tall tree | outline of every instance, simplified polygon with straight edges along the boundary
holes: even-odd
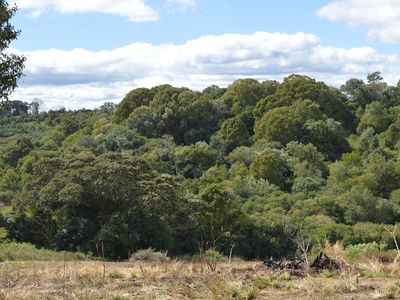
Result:
[[[15,29],[15,27],[10,23],[10,19],[14,16],[17,10],[17,6],[11,6],[4,0],[0,0],[0,101],[8,100],[9,95],[12,93],[17,86],[17,81],[23,74],[22,72],[24,67],[25,57],[21,55],[9,53],[7,50],[11,42],[17,38],[21,31]]]

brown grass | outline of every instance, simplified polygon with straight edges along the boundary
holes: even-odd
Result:
[[[261,262],[232,262],[230,266],[226,263],[218,263],[216,271],[211,271],[205,263],[174,260],[159,263],[140,262],[106,263],[106,276],[103,280],[103,266],[101,262],[36,262],[0,262],[0,300],[7,299],[163,299],[352,299],[392,299],[400,297],[400,277],[399,266],[371,261],[363,262],[353,268],[340,271],[334,273],[326,271],[319,274],[309,274],[303,278],[294,277],[287,272],[273,272],[265,268]]]

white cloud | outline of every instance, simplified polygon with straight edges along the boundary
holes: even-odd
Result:
[[[18,7],[22,9],[30,9],[32,17],[38,17],[45,11],[51,9],[64,14],[83,13],[102,13],[126,17],[133,22],[145,22],[158,20],[158,14],[154,9],[147,5],[146,5],[144,0],[112,0],[114,1],[106,0],[15,0]]]
[[[197,6],[197,4],[196,0],[166,0],[166,6],[169,10],[173,10],[177,9],[183,11],[189,11],[193,9]]]
[[[14,95],[15,99],[30,101],[34,98],[40,98],[51,106],[62,104],[67,108],[95,107],[107,100],[118,101],[130,90],[137,87],[147,87],[167,83],[179,86],[185,86],[199,90],[211,84],[226,86],[236,79],[246,77],[252,77],[260,80],[271,79],[280,79],[292,73],[299,73],[311,76],[333,85],[339,85],[352,77],[364,78],[368,73],[378,70],[382,72],[386,80],[393,84],[397,82],[400,59],[398,55],[385,55],[370,47],[365,47],[346,49],[323,46],[315,35],[302,33],[292,34],[258,32],[251,35],[227,34],[216,36],[205,36],[177,45],[172,44],[156,45],[145,43],[135,43],[109,51],[96,52],[79,49],[64,51],[53,49],[27,52],[26,76]]]
[[[368,30],[367,34],[370,38],[379,40],[386,43],[400,43],[400,0],[338,0],[333,2],[332,2],[318,10],[317,15],[333,22],[344,22],[350,26],[354,27],[359,26],[365,26]]]

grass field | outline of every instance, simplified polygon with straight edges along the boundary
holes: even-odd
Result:
[[[215,271],[211,271],[208,265],[198,262],[174,260],[160,263],[140,262],[103,263],[98,261],[18,262],[0,262],[0,299],[161,299],[300,299],[395,299],[400,297],[400,267],[371,260],[367,260],[344,270],[335,272],[325,271],[318,274],[310,273],[302,277],[296,277],[285,271],[271,271],[265,268],[261,262],[249,262],[235,261],[230,264],[226,263],[219,263]]]

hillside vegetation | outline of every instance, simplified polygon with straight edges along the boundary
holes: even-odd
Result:
[[[150,248],[167,251],[171,255],[193,254],[199,251],[212,248],[226,255],[233,254],[247,259],[296,255],[301,244],[317,251],[328,239],[332,244],[339,240],[346,247],[374,242],[379,251],[396,248],[389,230],[400,218],[400,86],[388,86],[378,72],[368,75],[367,82],[351,78],[339,90],[305,76],[291,75],[282,82],[247,79],[237,80],[225,89],[213,85],[201,92],[164,85],[149,89],[141,88],[130,91],[118,106],[106,103],[98,109],[73,111],[57,110],[40,113],[23,103],[10,103],[0,109],[0,240],[30,243],[41,248],[80,252],[98,255],[103,247],[105,256],[111,259],[126,259],[134,250]]]

